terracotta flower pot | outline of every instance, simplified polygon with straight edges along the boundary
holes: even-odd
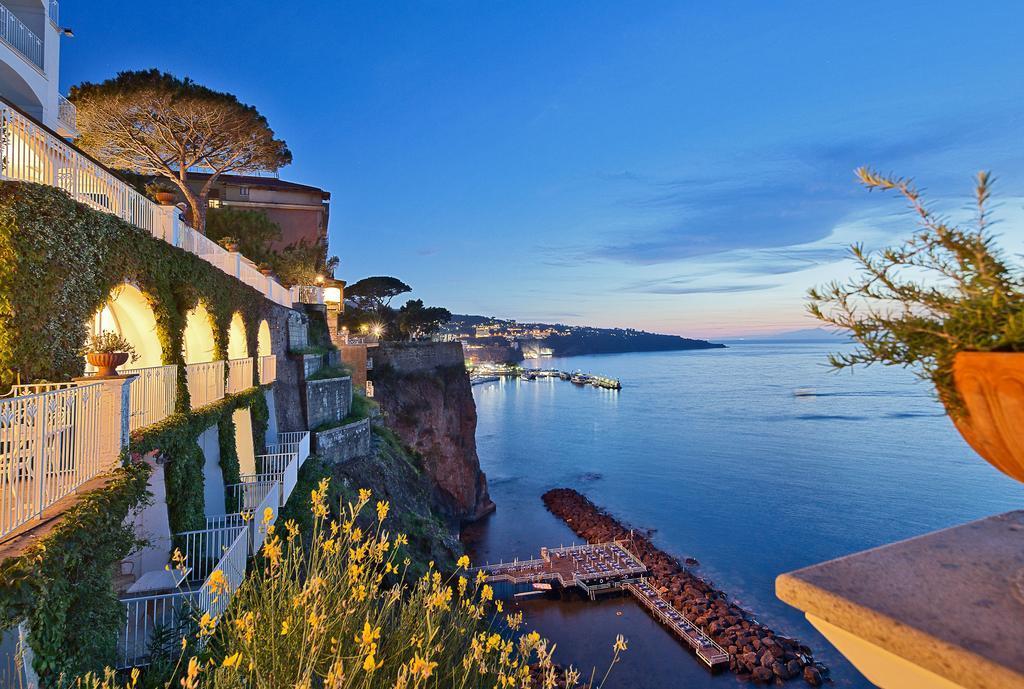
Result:
[[[225,250],[231,252],[237,252],[239,247],[238,243],[225,243],[224,246]]]
[[[996,468],[1019,481],[1024,482],[1024,353],[988,352],[962,352],[955,357],[953,370],[955,384],[963,402],[966,413],[952,419],[960,433],[975,451]]]
[[[154,195],[158,203],[162,205],[170,205],[174,203],[175,198],[175,194],[172,192],[156,192]]]
[[[96,375],[98,377],[109,377],[117,375],[116,368],[126,362],[129,358],[129,354],[125,352],[89,352],[86,357],[87,361],[98,369]]]

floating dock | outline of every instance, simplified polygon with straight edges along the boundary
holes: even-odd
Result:
[[[577,588],[593,601],[601,593],[622,592],[630,594],[657,620],[667,627],[678,638],[687,645],[708,668],[714,671],[729,666],[729,654],[666,600],[646,580],[648,569],[621,541],[611,543],[578,545],[556,548],[541,548],[541,558],[479,567],[491,582],[506,582],[514,588],[523,587],[539,592],[556,588]]]
[[[618,379],[579,371],[571,372],[554,369],[540,369],[524,368],[508,364],[484,364],[477,366],[466,365],[471,374],[471,383],[475,385],[498,380],[502,377],[517,377],[521,380],[528,381],[533,381],[538,379],[555,378],[583,386],[588,385],[598,388],[614,390],[619,390],[623,387]]]

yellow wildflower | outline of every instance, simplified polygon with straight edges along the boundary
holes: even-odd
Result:
[[[627,643],[622,634],[618,634],[615,642],[613,645],[613,651],[618,652],[627,650]]]
[[[228,668],[237,667],[240,661],[241,656],[241,652],[237,652],[232,655],[225,657],[222,663],[222,667]]]
[[[373,652],[367,655],[367,656],[363,664],[363,670],[367,672],[373,672],[377,669],[383,665],[383,661],[379,662],[375,662],[374,656]]]
[[[374,642],[380,638],[380,627],[372,628],[368,620],[367,620],[361,633],[355,636],[355,640],[363,648],[374,646]]]
[[[376,509],[379,521],[384,521],[388,513],[389,509],[389,502],[385,501],[378,501],[376,504]]]
[[[457,567],[464,569],[468,569],[470,565],[470,558],[466,555],[462,555],[457,562]]]
[[[208,580],[210,587],[212,593],[217,596],[228,591],[229,587],[229,583],[222,570],[216,568],[210,575]]]
[[[270,507],[266,507],[263,512],[262,522],[264,526],[268,525],[273,521],[274,517],[274,510]]]
[[[437,664],[421,657],[417,654],[410,663],[410,672],[415,676],[419,676],[425,679],[430,677]]]
[[[368,501],[371,497],[373,492],[368,489],[362,488],[359,491],[359,501],[364,503]]]
[[[290,630],[289,620],[285,618],[282,622],[280,630],[280,636],[284,636],[288,634]]]

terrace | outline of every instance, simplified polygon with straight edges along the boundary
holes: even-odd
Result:
[[[228,486],[232,511],[219,515],[208,516],[206,529],[175,534],[175,542],[182,544],[178,550],[181,560],[168,569],[146,572],[134,582],[121,599],[124,624],[119,635],[117,668],[123,669],[148,665],[158,650],[157,635],[163,631],[183,629],[205,614],[214,619],[225,611],[232,596],[245,579],[249,557],[260,551],[270,526],[276,522],[279,509],[285,504],[295,487],[299,470],[310,454],[309,432],[281,433],[271,446],[278,452],[257,456],[257,465],[262,467],[261,473],[244,477],[242,482]],[[176,645],[180,636],[173,635]]]

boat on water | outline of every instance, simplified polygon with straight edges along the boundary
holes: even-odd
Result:
[[[812,397],[817,395],[816,390],[811,387],[799,387],[793,390],[793,396],[798,397]]]

